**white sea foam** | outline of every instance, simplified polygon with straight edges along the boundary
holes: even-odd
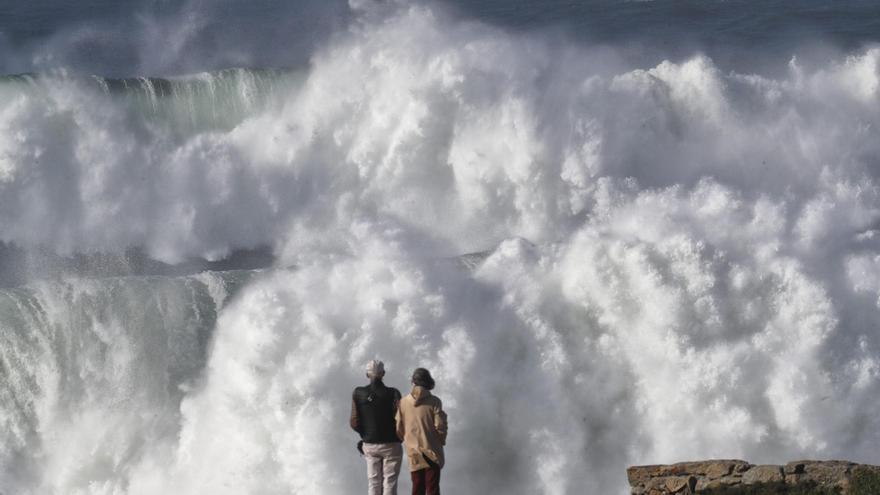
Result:
[[[21,436],[21,449],[44,444],[47,457],[2,459],[29,474],[0,486],[18,493],[351,493],[364,489],[364,469],[346,425],[349,389],[361,381],[362,362],[377,356],[386,361],[389,384],[404,388],[411,368],[425,365],[434,373],[451,422],[444,488],[453,493],[624,493],[624,466],[712,456],[776,462],[798,457],[839,457],[880,464],[880,393],[878,280],[880,49],[867,49],[819,69],[806,69],[793,60],[781,78],[724,72],[703,56],[646,68],[621,68],[600,53],[507,34],[481,25],[454,22],[425,7],[405,7],[389,17],[369,17],[317,54],[302,85],[288,88],[282,104],[254,113],[234,127],[174,137],[111,98],[65,80],[45,82],[42,94],[17,93],[0,105],[0,238],[23,245],[47,245],[64,252],[144,247],[153,257],[171,262],[195,255],[218,258],[233,249],[269,244],[291,270],[277,270],[247,285],[220,313],[201,377],[178,395],[118,405],[119,426],[109,434],[97,401],[85,401],[72,417],[53,396],[68,383],[33,394],[30,436]],[[119,327],[97,363],[128,373],[154,358]],[[491,255],[471,272],[435,261],[437,257],[491,248]],[[120,384],[96,381],[82,385],[100,396]],[[171,419],[158,431],[145,418],[160,411]]]

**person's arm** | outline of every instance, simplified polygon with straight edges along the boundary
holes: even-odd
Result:
[[[434,410],[434,425],[442,444],[445,445],[448,431],[448,425],[447,416],[442,407],[442,402],[438,398]]]
[[[395,417],[396,423],[396,433],[401,442],[404,440],[405,427],[404,422],[403,412],[400,406],[399,400],[396,409]]]
[[[395,413],[396,433],[399,441],[403,442],[403,435],[400,433],[403,431],[402,420],[400,412],[400,408],[401,396],[400,392],[395,388],[393,391],[393,409]]]
[[[359,420],[355,398],[353,392],[352,397],[351,405],[350,422],[350,426],[355,432],[361,433],[360,423]]]

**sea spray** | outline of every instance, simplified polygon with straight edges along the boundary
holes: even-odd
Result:
[[[4,385],[0,393],[2,405],[2,489],[11,493],[75,493],[103,487],[125,487],[125,473],[145,455],[173,440],[179,421],[179,404],[186,391],[197,383],[205,362],[217,312],[227,297],[256,272],[216,272],[181,278],[153,277],[129,277],[98,279],[71,279],[0,290],[0,369]]]
[[[158,128],[128,117],[125,104],[59,80],[44,98],[20,94],[2,106],[0,153],[2,238],[24,245],[44,244],[69,251],[118,249],[127,246],[145,246],[150,254],[169,261],[188,256],[222,257],[232,249],[263,245],[284,246],[290,238],[309,239],[295,229],[310,229],[320,239],[337,224],[344,229],[360,213],[397,216],[444,244],[439,255],[485,248],[513,234],[538,242],[562,240],[593,212],[601,179],[632,180],[635,188],[692,187],[707,176],[753,200],[762,196],[785,201],[786,221],[817,222],[842,207],[839,237],[850,239],[878,222],[873,204],[876,108],[879,50],[865,50],[807,74],[793,59],[785,79],[722,72],[705,57],[605,75],[612,66],[588,50],[568,50],[554,58],[552,45],[533,39],[513,38],[469,24],[450,24],[430,11],[414,8],[377,26],[368,25],[317,54],[304,83],[281,90],[282,104],[255,111],[230,130],[208,128],[183,139],[168,139]],[[863,190],[857,197],[832,198],[838,185]]]

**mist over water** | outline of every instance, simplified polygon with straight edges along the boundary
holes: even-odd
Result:
[[[62,269],[18,273],[0,292],[0,492],[22,494],[294,493],[347,494],[364,490],[365,471],[346,423],[351,388],[363,381],[362,364],[375,356],[385,360],[389,384],[404,389],[414,366],[430,368],[451,421],[443,489],[452,493],[626,493],[625,466],[713,457],[779,462],[797,458],[838,458],[880,464],[880,334],[880,138],[880,50],[870,42],[828,46],[819,56],[756,57],[752,72],[707,49],[640,64],[625,40],[572,38],[541,29],[523,30],[420,3],[353,1],[343,16],[352,22],[315,40],[306,64],[245,64],[220,70],[211,59],[155,65],[157,72],[90,74],[75,65],[0,79],[0,241],[14,247],[0,253],[52,252]],[[160,267],[204,266],[208,272],[131,270],[127,260],[132,249]],[[272,251],[254,266],[211,264],[263,249]],[[187,74],[165,72],[173,67],[197,67]]]
[[[4,0],[0,4],[0,73],[42,72],[62,67],[88,74],[116,77],[151,75],[164,76],[240,67],[285,68],[306,65],[312,52],[336,31],[344,29],[351,15],[345,0],[229,0],[222,2],[207,0],[83,0],[74,4],[58,0],[34,0],[26,3]]]

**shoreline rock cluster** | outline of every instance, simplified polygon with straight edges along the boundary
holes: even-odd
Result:
[[[666,465],[634,466],[626,469],[632,495],[679,495],[756,493],[777,494],[795,493],[838,494],[844,495],[861,493],[853,482],[855,477],[861,484],[863,479],[880,480],[880,466],[863,465],[845,461],[813,461],[809,460],[790,462],[784,465],[754,465],[742,460],[709,460]]]

